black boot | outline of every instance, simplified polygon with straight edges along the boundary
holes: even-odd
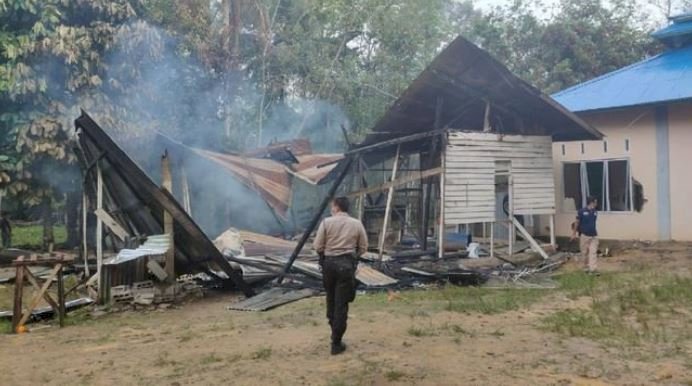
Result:
[[[339,343],[332,343],[331,348],[331,355],[337,355],[343,353],[346,349],[346,345],[341,342],[337,342]]]

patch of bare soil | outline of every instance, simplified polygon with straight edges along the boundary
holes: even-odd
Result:
[[[170,310],[108,315],[61,329],[52,327],[21,335],[0,335],[0,371],[2,384],[15,385],[107,385],[114,384],[193,385],[202,384],[267,385],[527,385],[692,384],[692,340],[656,345],[618,345],[560,335],[544,330],[540,321],[559,310],[589,308],[589,299],[569,297],[559,291],[553,291],[538,302],[518,310],[495,314],[453,312],[412,301],[411,293],[403,292],[388,302],[385,295],[361,295],[352,306],[346,338],[347,352],[337,357],[329,356],[328,327],[323,316],[324,298],[307,299],[263,313],[248,313],[226,310],[235,297],[228,295],[217,295]],[[673,249],[628,251],[601,261],[603,271],[618,271],[639,264],[689,276],[692,259],[688,245],[673,245]]]

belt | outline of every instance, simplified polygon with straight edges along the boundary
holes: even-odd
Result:
[[[347,258],[351,259],[355,258],[354,254],[352,253],[346,253],[348,254],[332,255],[325,255],[325,257],[330,259],[339,258]]]

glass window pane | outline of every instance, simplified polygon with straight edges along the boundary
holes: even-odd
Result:
[[[604,210],[604,198],[605,194],[604,177],[604,164],[601,160],[596,162],[586,162],[586,169],[588,185],[588,195],[596,197],[598,201],[597,210]]]
[[[575,211],[581,208],[582,204],[582,192],[580,172],[580,165],[577,163],[563,163],[564,197],[563,209],[570,211],[574,210]]]
[[[624,160],[619,161],[608,161],[608,179],[609,189],[610,211],[628,211],[630,207],[629,181],[627,180],[628,172],[628,161]]]

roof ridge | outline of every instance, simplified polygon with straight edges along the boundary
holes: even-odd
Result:
[[[672,50],[668,51],[665,51],[650,57],[634,63],[628,65],[604,74],[581,83],[579,83],[550,95],[555,99],[568,93],[572,92],[581,88],[614,76],[619,73],[644,64],[662,56],[668,53],[674,51]]]

